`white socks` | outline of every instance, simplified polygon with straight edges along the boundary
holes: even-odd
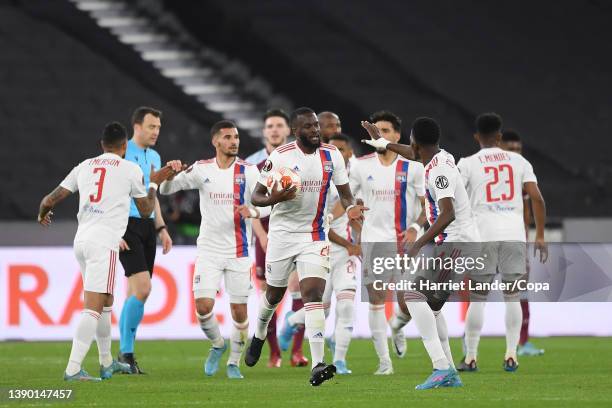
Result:
[[[445,370],[450,368],[450,364],[443,349],[437,330],[436,319],[433,312],[430,307],[426,302],[425,296],[417,292],[406,292],[406,304],[419,333],[421,336],[425,347],[432,361],[433,367],[436,369]]]
[[[324,356],[324,342],[325,320],[325,316],[322,302],[310,302],[304,304],[305,316],[305,336],[307,336],[309,341],[311,353],[311,361],[313,369],[318,363],[323,362]]]
[[[469,364],[473,360],[477,360],[477,354],[481,331],[484,323],[484,312],[486,303],[484,300],[474,299],[476,301],[471,301],[466,315],[465,326],[465,337],[466,353],[465,362]],[[520,323],[519,325],[519,331],[520,329]]]
[[[448,330],[446,322],[444,316],[441,311],[433,311],[436,321],[436,326],[441,345],[448,361],[451,367],[455,369],[454,361],[453,360],[449,341],[448,334]]]
[[[203,316],[196,312],[196,315],[199,321],[201,329],[212,343],[213,347],[218,348],[222,348],[224,345],[224,340],[220,333],[220,331],[216,317],[214,315],[214,311],[212,311],[208,314]]]
[[[380,362],[390,362],[389,349],[387,339],[387,323],[385,315],[385,304],[379,305],[370,304],[369,307],[368,321],[372,336],[372,338],[376,352],[379,358]]]
[[[287,320],[292,326],[299,325],[304,325],[305,323],[305,308],[303,307],[290,316]]]
[[[261,303],[258,315],[256,328],[255,329],[255,337],[261,340],[265,340],[267,336],[267,331],[268,325],[278,305],[270,305],[264,293],[261,299]]]
[[[406,314],[400,309],[398,309],[395,313],[395,315],[390,319],[389,323],[390,327],[394,330],[400,330],[411,320],[411,316]]]
[[[240,361],[241,355],[247,340],[248,334],[248,319],[241,323],[233,321],[233,325],[230,337],[230,355],[227,363],[228,365],[232,364],[238,366]]]
[[[68,364],[66,370],[66,374],[71,375],[77,374],[81,369],[81,364],[87,353],[96,334],[100,314],[90,309],[84,309],[81,313],[80,319],[74,337]]]
[[[337,294],[336,313],[335,338],[335,353],[332,361],[345,361],[352,335],[353,327],[354,303],[355,291],[342,291]]]
[[[520,337],[520,333],[522,321],[522,310],[520,305],[518,293],[517,294],[505,296],[506,304],[505,324],[506,326],[506,350],[505,359],[512,358],[517,362],[517,349]]]
[[[108,367],[112,364],[111,343],[111,316],[112,306],[110,307],[104,307],[98,323],[95,336],[99,353],[99,363],[104,367]]]

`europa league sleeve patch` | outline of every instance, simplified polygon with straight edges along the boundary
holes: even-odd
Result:
[[[272,169],[273,165],[271,161],[270,160],[266,160],[266,161],[263,167],[262,166],[262,171],[267,172],[268,172]]]
[[[447,178],[443,175],[439,175],[441,176],[436,177],[435,182],[436,187],[439,189],[445,189],[449,186],[449,182]]]

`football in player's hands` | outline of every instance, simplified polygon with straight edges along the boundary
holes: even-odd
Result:
[[[301,179],[299,175],[293,170],[289,168],[284,167],[272,172],[271,172],[266,183],[269,193],[276,181],[277,190],[281,190],[293,186],[297,188],[298,192],[300,191],[301,183]]]

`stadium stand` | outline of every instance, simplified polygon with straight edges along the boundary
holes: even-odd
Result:
[[[286,72],[268,79],[299,104],[311,104],[315,109],[334,109],[342,115],[344,128],[359,138],[364,135],[357,123],[374,110],[385,108],[398,112],[408,124],[418,115],[429,115],[441,119],[447,148],[457,156],[469,154],[477,149],[471,137],[474,118],[479,112],[494,110],[503,115],[507,125],[520,131],[526,140],[526,155],[535,165],[553,217],[610,214],[611,195],[605,187],[611,166],[605,147],[594,153],[584,142],[603,147],[600,135],[610,133],[610,100],[604,89],[609,88],[610,60],[598,57],[610,30],[606,17],[610,13],[598,2],[584,1],[560,4],[552,8],[546,5],[519,1],[502,5],[478,1],[445,3],[378,1],[374,10],[369,1],[313,1],[302,7],[279,0],[260,2],[245,1],[171,2],[165,2],[198,38],[216,47],[230,50],[260,72],[271,72],[272,64],[287,66]],[[559,26],[570,27],[566,38],[558,38],[555,28]],[[197,24],[198,17],[207,15],[214,24]],[[386,18],[369,18],[373,12]],[[524,17],[524,7],[529,7],[529,17]]]

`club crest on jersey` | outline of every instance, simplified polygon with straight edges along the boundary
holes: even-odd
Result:
[[[262,171],[268,172],[272,169],[273,165],[271,161],[270,160],[266,160],[263,167],[262,166]]]
[[[323,168],[324,172],[325,172],[329,173],[333,171],[333,162],[329,161],[325,161],[324,163],[323,161]]]
[[[449,186],[449,182],[447,178],[443,175],[439,175],[441,176],[436,177],[435,182],[436,187],[440,189],[444,189],[448,187]]]
[[[401,172],[403,173],[398,173],[396,176],[396,181],[401,182],[405,182],[407,181],[407,177],[405,172]]]
[[[237,184],[241,185],[245,183],[245,175],[243,174],[238,174],[237,176],[236,174],[234,181],[235,179],[235,184]]]

